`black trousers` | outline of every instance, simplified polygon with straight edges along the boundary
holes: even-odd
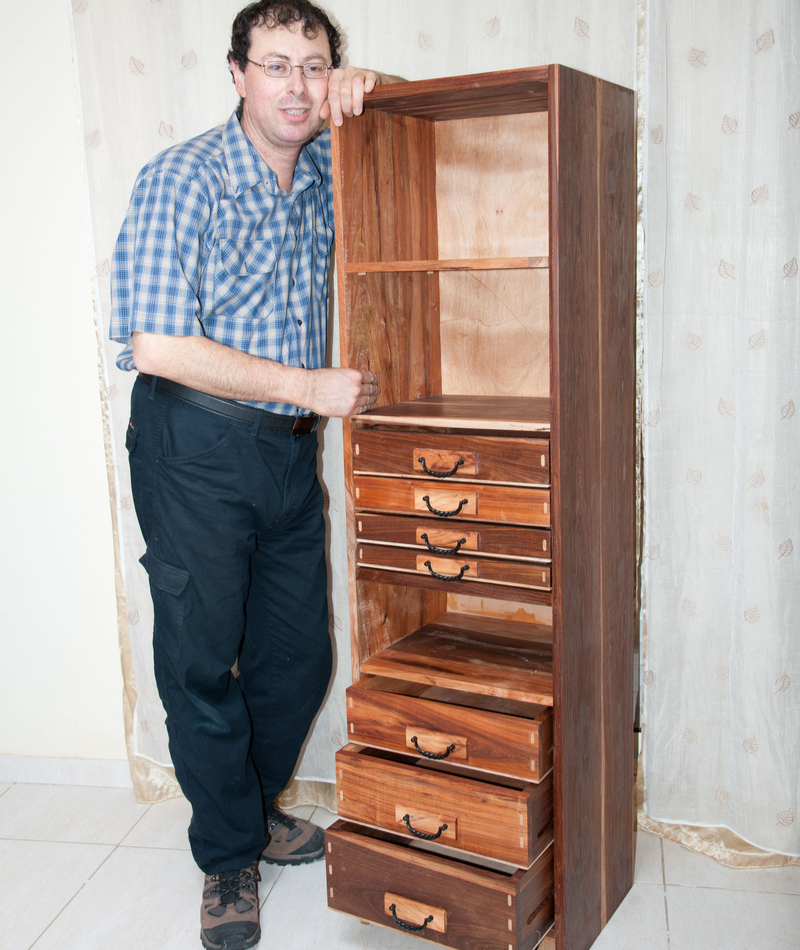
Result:
[[[298,435],[231,420],[185,402],[136,379],[127,440],[135,507],[147,547],[142,562],[148,572],[154,608],[154,652],[156,681],[165,710],[170,752],[178,781],[194,812],[188,833],[195,861],[206,874],[251,864],[266,843],[265,811],[290,780],[305,738],[327,690],[333,662],[328,620],[323,503],[316,470],[317,434]],[[238,663],[238,678],[230,671]]]

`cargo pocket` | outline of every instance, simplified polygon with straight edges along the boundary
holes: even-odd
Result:
[[[160,559],[148,551],[139,559],[148,574],[154,611],[154,647],[162,650],[175,661],[179,660],[182,651],[186,590],[190,576],[188,571],[176,567]]]

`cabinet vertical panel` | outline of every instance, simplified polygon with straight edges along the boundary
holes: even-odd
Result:
[[[609,292],[610,285],[630,271],[634,250],[629,231],[613,234],[614,218],[608,214],[610,201],[626,205],[636,196],[625,192],[631,180],[633,153],[613,155],[623,165],[609,176],[607,141],[614,138],[612,127],[632,119],[632,97],[629,93],[627,115],[603,118],[603,99],[609,87],[599,80],[561,67],[551,67],[551,174],[555,191],[551,214],[551,380],[551,467],[553,482],[553,544],[554,626],[559,632],[554,645],[554,678],[556,790],[556,888],[559,950],[588,950],[631,883],[624,858],[619,862],[609,861],[609,855],[631,851],[618,817],[630,799],[630,790],[623,791],[625,776],[631,781],[632,690],[621,688],[631,680],[628,672],[620,683],[609,664],[632,664],[632,615],[624,621],[611,605],[627,599],[634,577],[621,587],[610,559],[621,557],[623,574],[631,557],[614,538],[618,531],[630,539],[631,506],[605,511],[617,472],[606,446],[628,436],[621,431],[633,425],[629,412],[615,417],[617,405],[607,404],[610,391],[633,385],[633,380],[620,380],[605,348],[604,321],[619,320],[624,292]],[[627,716],[628,734],[619,751],[611,744],[610,723],[620,723]],[[632,288],[622,326],[630,328],[634,302]]]
[[[421,272],[406,273],[376,273],[348,275],[344,279],[346,308],[349,313],[347,336],[347,365],[362,369],[368,368],[380,377],[381,392],[375,407],[431,395],[438,395],[441,391],[441,369],[439,325],[438,275]]]
[[[606,754],[604,819],[605,823],[606,915],[610,918],[633,883],[634,777],[632,746],[633,708],[633,672],[631,658],[635,646],[636,605],[635,440],[636,425],[635,334],[635,105],[632,91],[604,84],[600,106],[600,180],[607,184],[600,192],[600,216],[606,240],[599,243],[602,293],[602,423],[605,433],[601,461],[603,476],[603,595],[605,746]]]

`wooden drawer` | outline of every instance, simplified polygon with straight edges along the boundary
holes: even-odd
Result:
[[[553,723],[551,707],[472,694],[384,677],[365,677],[347,690],[348,737],[350,741],[414,755],[419,753],[438,756],[454,764],[539,782],[552,768]]]
[[[353,468],[356,473],[401,475],[424,478],[433,477],[448,481],[469,480],[491,481],[509,484],[550,485],[549,440],[524,438],[477,436],[468,433],[452,434],[364,429],[353,432]]]
[[[534,950],[554,920],[553,847],[548,848],[530,869],[511,872],[487,869],[425,851],[393,835],[377,832],[339,820],[326,831],[326,855],[328,902],[330,908],[458,950]]]
[[[443,520],[433,524],[429,517],[409,517],[364,513],[359,513],[356,519],[356,535],[358,541],[370,541],[378,543],[412,546],[438,554],[442,552],[480,554],[550,562],[552,555],[549,529],[499,525],[462,521],[452,525]]]
[[[466,588],[479,588],[475,593],[493,596],[491,588],[500,585],[508,587],[547,590],[551,589],[550,565],[506,559],[495,559],[458,555],[440,556],[408,548],[367,544],[357,546],[357,563],[359,567],[367,567],[421,576],[426,581],[434,581],[433,587],[471,592]]]
[[[552,780],[548,775],[538,784],[503,776],[493,776],[422,759],[350,744],[336,754],[338,805],[339,816],[422,840],[435,840],[439,845],[484,856],[520,867],[529,867],[553,840]]]
[[[357,476],[353,479],[356,510],[427,516],[438,519],[483,521],[525,525],[547,526],[550,522],[550,492],[546,489],[509,487],[491,484],[467,483],[442,487],[441,482],[372,476]]]

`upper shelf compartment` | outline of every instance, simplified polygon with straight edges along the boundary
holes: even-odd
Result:
[[[334,132],[335,160],[341,159],[341,199],[337,252],[345,274],[380,272],[437,272],[463,270],[525,270],[549,266],[549,246],[547,68],[532,69],[380,86],[366,97],[364,114]]]

